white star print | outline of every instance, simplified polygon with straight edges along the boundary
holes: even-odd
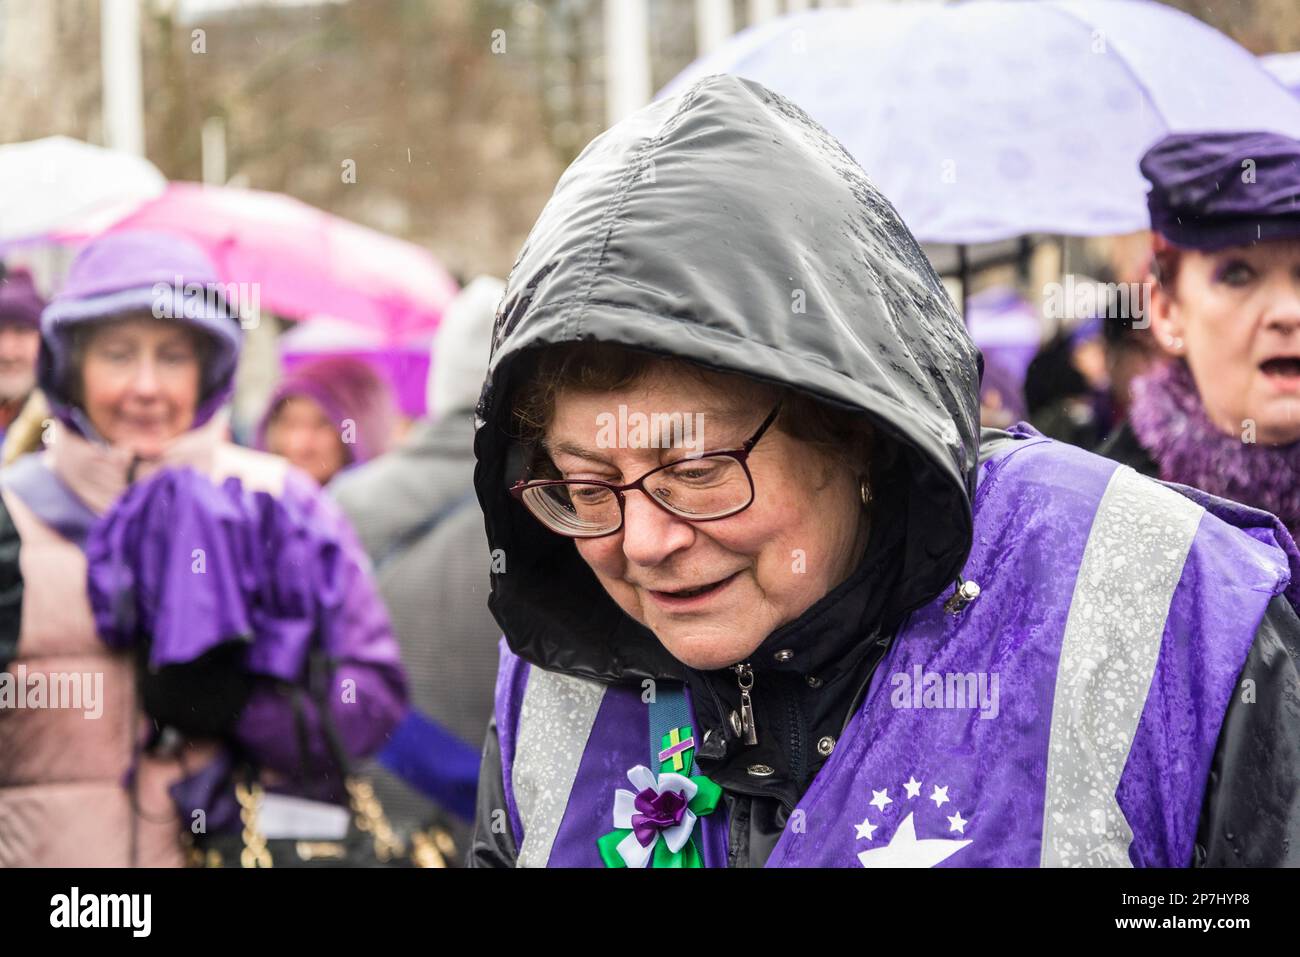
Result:
[[[950,824],[950,831],[955,831],[964,834],[964,827],[969,822],[961,817],[960,812],[948,817]]]
[[[896,867],[929,868],[945,860],[969,844],[971,840],[933,839],[918,840],[916,836],[913,815],[909,813],[892,837],[887,845],[859,852],[857,856],[863,867]]]
[[[873,799],[868,803],[877,807],[882,812],[888,804],[893,803],[892,799],[888,797],[886,788],[878,791],[873,789]]]
[[[855,825],[857,833],[855,838],[871,840],[875,831],[879,827],[876,825],[872,825],[867,818],[862,823]]]
[[[908,781],[904,786],[907,791],[907,797],[910,799],[919,796],[921,786],[921,782],[915,781],[914,776],[910,776]]]
[[[936,803],[936,808],[940,807],[949,800],[947,793],[948,787],[946,786],[941,788],[936,785],[930,798]]]

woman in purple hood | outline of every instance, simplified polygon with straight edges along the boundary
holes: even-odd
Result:
[[[1129,422],[1098,451],[1150,475],[1187,485],[1276,514],[1294,535],[1300,538],[1300,204],[1300,140],[1274,133],[1179,133],[1165,138],[1144,156],[1141,169],[1153,185],[1148,198],[1153,230],[1153,269],[1150,311],[1151,332],[1169,360],[1134,382]]]
[[[163,866],[184,864],[188,837],[235,827],[232,773],[252,773],[266,789],[342,803],[339,772],[330,736],[353,758],[379,750],[402,714],[406,693],[396,645],[353,532],[312,480],[277,458],[228,443],[223,407],[230,393],[241,341],[240,317],[203,251],[174,237],[142,232],[112,235],[90,243],[74,262],[63,290],[42,313],[39,382],[54,412],[44,451],[25,456],[0,475],[0,702],[0,866]],[[307,690],[309,671],[320,679]]]
[[[331,356],[308,362],[286,375],[272,396],[257,431],[257,448],[281,455],[325,486],[337,473],[376,457],[389,449],[395,433],[397,410],[392,391],[385,380],[365,361],[351,356]]]

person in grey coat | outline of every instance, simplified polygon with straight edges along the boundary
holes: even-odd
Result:
[[[380,593],[388,607],[410,683],[410,700],[417,717],[409,735],[397,733],[394,748],[380,756],[382,768],[372,769],[376,792],[395,829],[406,837],[437,820],[455,840],[457,858],[468,845],[479,749],[491,715],[500,631],[487,608],[489,550],[473,484],[474,409],[486,372],[495,310],[505,286],[500,280],[481,276],[465,288],[444,317],[433,346],[427,416],[413,424],[401,447],[339,478],[330,490],[351,520],[375,567]]]

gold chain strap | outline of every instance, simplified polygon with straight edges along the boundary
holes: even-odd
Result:
[[[349,778],[345,782],[358,829],[371,835],[376,855],[380,862],[387,863],[407,850],[393,831],[369,782],[361,779]],[[273,862],[265,837],[258,826],[258,812],[264,793],[262,786],[255,781],[249,784],[237,781],[235,789],[243,825],[241,836],[244,846],[239,856],[243,868],[271,868]],[[453,853],[454,848],[449,835],[439,829],[430,836],[422,832],[412,834],[411,858],[417,867],[446,868],[446,855]],[[342,858],[342,846],[334,842],[310,842],[298,841],[295,849],[303,860]],[[220,853],[210,849],[205,852],[191,846],[190,864],[219,868],[222,862]]]
[[[404,852],[405,848],[390,826],[370,783],[362,779],[348,778],[345,782],[358,829],[371,834],[376,855],[380,863],[386,863]]]
[[[411,849],[410,854],[412,862],[418,868],[447,868],[445,852],[447,842],[439,839],[446,837],[445,832],[435,831],[432,838],[429,833],[417,830],[411,834]]]
[[[241,835],[244,845],[240,855],[240,863],[243,868],[272,868],[272,858],[265,839],[258,826],[257,816],[264,792],[260,784],[254,781],[250,786],[238,781],[235,788],[236,796],[240,806],[240,818],[244,825]]]

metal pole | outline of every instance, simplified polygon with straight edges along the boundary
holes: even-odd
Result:
[[[607,124],[611,126],[649,101],[651,97],[648,0],[605,0],[605,49],[606,111]]]
[[[776,18],[780,13],[778,0],[748,0],[748,13],[750,26],[757,25]]]
[[[733,10],[731,0],[696,0],[696,17],[697,55],[701,56],[710,52],[722,45],[735,31]]]
[[[141,156],[145,155],[139,4],[137,0],[101,0],[101,54],[103,89],[103,131],[106,146]]]
[[[227,178],[227,159],[225,123],[223,118],[215,116],[205,120],[201,128],[201,150],[202,180],[205,184],[224,185]]]

